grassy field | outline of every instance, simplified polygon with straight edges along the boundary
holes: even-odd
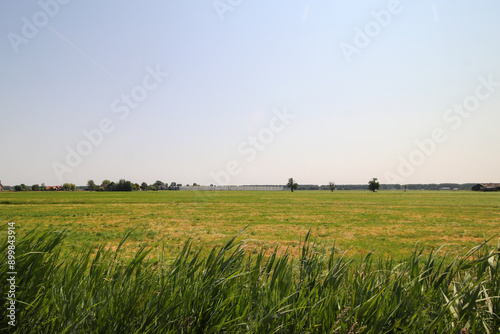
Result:
[[[4,241],[0,242],[0,280],[8,283],[0,285],[0,293],[9,296],[0,302],[0,332],[17,333],[100,333],[256,333],[329,333],[345,334],[448,333],[453,334],[500,333],[500,242],[495,250],[484,243],[453,258],[436,257],[431,251],[425,256],[419,250],[400,261],[375,259],[369,254],[354,262],[333,249],[329,251],[319,249],[306,237],[299,257],[293,258],[286,253],[254,254],[245,250],[244,243],[230,238],[224,245],[213,247],[209,254],[192,253],[189,241],[174,258],[160,257],[153,259],[148,255],[155,249],[145,246],[129,257],[117,251],[100,247],[63,255],[65,234],[54,230],[43,232],[31,230],[15,242],[15,264],[8,263],[12,245]],[[15,265],[16,274],[9,273]]]
[[[337,191],[332,193],[323,191],[273,192],[211,192],[163,191],[157,192],[108,193],[70,192],[0,192],[0,207],[1,219],[15,222],[19,234],[38,225],[43,229],[66,229],[70,232],[66,240],[66,249],[72,251],[86,249],[105,243],[115,248],[126,231],[135,228],[123,250],[134,253],[143,242],[150,244],[163,239],[167,253],[175,254],[190,237],[193,241],[193,245],[207,248],[222,244],[248,225],[241,238],[250,240],[246,246],[256,252],[261,249],[273,250],[277,245],[283,250],[288,248],[289,254],[296,257],[300,251],[301,242],[309,230],[318,244],[327,247],[335,246],[342,251],[347,250],[349,254],[362,255],[372,250],[377,255],[399,258],[406,257],[413,251],[416,243],[427,249],[446,245],[445,249],[453,253],[476,246],[484,240],[500,235],[500,193],[452,192],[399,192]]]
[[[0,210],[3,221],[0,232],[0,280],[9,284],[0,286],[0,294],[15,291],[15,301],[4,297],[0,310],[1,319],[12,319],[11,304],[15,302],[15,326],[1,322],[0,332],[27,333],[337,333],[345,334],[406,333],[500,333],[500,241],[500,194],[464,192],[277,192],[212,192],[166,191],[125,193],[51,192],[0,193]],[[7,241],[8,221],[15,221],[15,251]],[[9,252],[15,253],[15,284],[10,281]],[[444,244],[448,254],[430,251]],[[159,241],[159,247],[148,247]],[[235,235],[248,225],[240,236]],[[481,243],[494,237],[494,241]]]

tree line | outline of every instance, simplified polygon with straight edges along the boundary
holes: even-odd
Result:
[[[289,178],[287,183],[285,187],[290,189],[292,193],[295,190],[329,190],[332,192],[339,187],[333,182],[329,182],[329,184],[324,186],[314,185],[298,185],[293,178]],[[368,187],[359,185],[364,188],[359,188],[364,190],[368,188],[369,190],[374,192],[380,189],[381,185],[376,177],[368,182]]]
[[[66,191],[76,191],[76,185],[72,183],[65,183],[61,186],[51,186],[47,187],[43,182],[41,185],[37,184],[35,184],[31,186],[26,186],[25,184],[15,185],[13,188],[14,191],[61,191],[59,190]]]
[[[380,183],[380,190],[440,190],[443,188],[449,188],[452,190],[471,190],[471,187],[476,183],[466,183],[462,184],[456,183],[446,183],[414,184],[384,184]],[[336,184],[331,182],[328,184],[323,185],[311,184],[298,184],[294,190],[332,190],[332,185],[335,190],[367,190],[367,184]],[[289,185],[285,186],[289,189]]]
[[[150,190],[154,191],[165,190],[179,190],[182,185],[175,182],[171,182],[170,185],[159,180],[151,184],[147,184],[146,182],[142,182],[141,184],[135,183],[124,179],[120,179],[118,183],[113,182],[109,180],[104,180],[99,186],[92,180],[88,180],[85,190],[92,191],[143,191]],[[199,185],[193,182],[193,186],[197,186]]]
[[[29,186],[25,184],[15,185],[14,187],[8,186],[4,186],[5,190],[24,191],[73,191],[77,190],[100,191],[142,191],[149,190],[153,191],[166,190],[178,190],[184,185],[174,182],[169,183],[158,180],[151,184],[143,182],[141,184],[132,182],[121,178],[118,182],[107,180],[102,181],[101,184],[96,184],[93,180],[89,180],[85,187],[78,187],[72,183],[65,183],[61,186],[47,186],[43,183]],[[376,179],[372,186],[377,190],[439,190],[445,188],[456,190],[470,190],[474,183],[468,183],[463,184],[453,183],[427,184],[380,184]],[[284,186],[292,191],[297,190],[368,190],[373,190],[369,184],[375,180],[368,181],[368,188],[366,184],[336,184],[330,181],[327,185],[307,184],[297,184],[293,178],[289,178],[288,183]],[[196,182],[191,186],[199,186]]]
[[[88,181],[85,187],[78,187],[72,183],[65,183],[61,186],[46,186],[43,182],[41,185],[35,184],[31,186],[27,186],[26,184],[15,185],[14,187],[5,186],[5,190],[24,191],[76,191],[77,189],[91,191],[141,191],[150,190],[154,191],[163,190],[178,190],[184,185],[174,182],[169,183],[158,180],[151,184],[144,182],[140,184],[129,181],[130,180],[120,179],[117,183],[106,179],[99,184],[95,183],[92,179]],[[196,183],[193,183],[192,186],[200,186]]]

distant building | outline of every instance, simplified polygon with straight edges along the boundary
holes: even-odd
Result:
[[[58,191],[63,190],[63,187],[61,186],[47,186],[45,189],[45,190],[50,191]]]
[[[217,191],[280,191],[287,190],[282,186],[256,186],[258,185],[252,186],[238,186],[234,185],[224,186],[215,186],[178,186],[176,190],[191,190],[195,191],[202,190],[210,191],[208,190]]]
[[[500,183],[483,183],[481,184],[477,184],[471,187],[471,190],[476,191],[500,191]]]

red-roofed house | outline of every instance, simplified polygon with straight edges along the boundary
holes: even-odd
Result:
[[[47,186],[45,189],[45,190],[50,191],[58,191],[63,190],[63,187],[61,186]]]

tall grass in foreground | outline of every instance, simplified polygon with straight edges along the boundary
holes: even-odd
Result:
[[[300,259],[292,259],[286,254],[250,254],[244,250],[243,244],[234,238],[221,247],[214,247],[208,256],[202,258],[189,241],[175,259],[149,260],[150,252],[160,249],[143,247],[131,258],[123,258],[118,250],[112,251],[103,247],[65,258],[60,254],[64,233],[54,231],[43,233],[33,230],[17,241],[17,312],[15,329],[7,325],[5,291],[2,291],[1,331],[16,331],[20,333],[496,333],[500,332],[500,299],[499,248],[491,253],[486,242],[455,259],[446,259],[433,253],[424,256],[418,249],[405,261],[400,263],[368,257],[354,263],[334,251],[319,251],[307,235]],[[2,239],[0,260],[1,289],[5,290],[7,276],[6,242]]]

